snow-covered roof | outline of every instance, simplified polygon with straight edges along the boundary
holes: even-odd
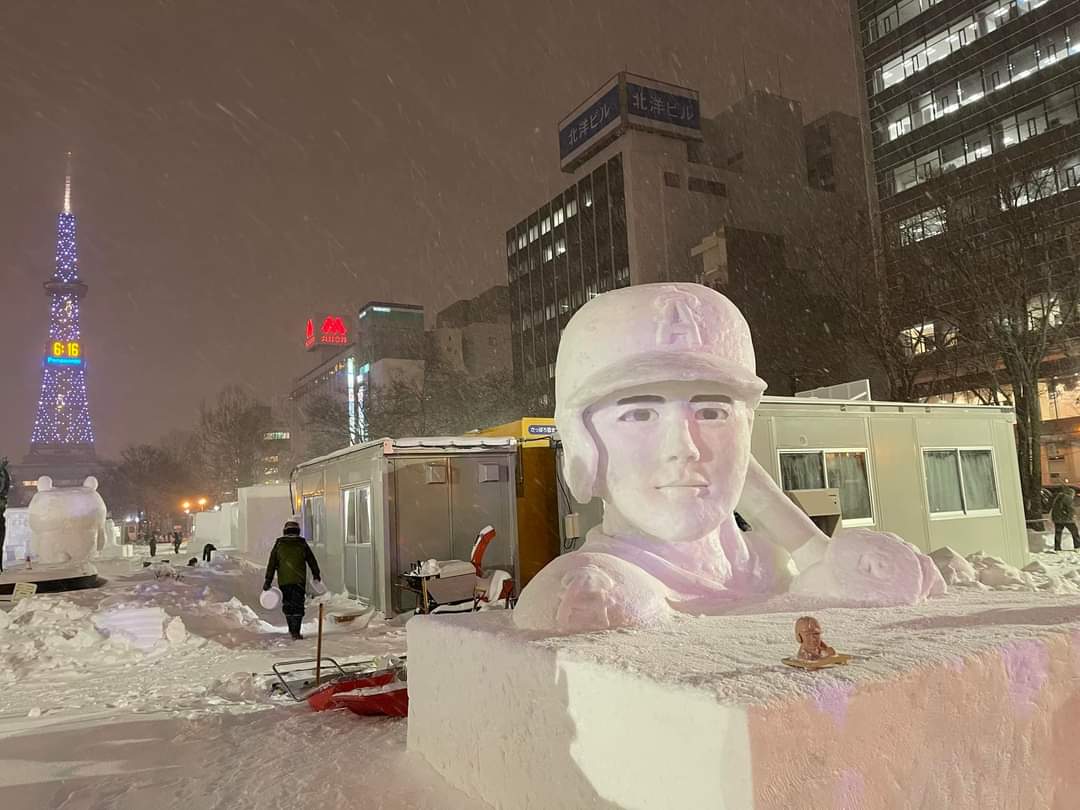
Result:
[[[425,449],[440,450],[458,449],[471,450],[478,450],[490,448],[508,448],[516,446],[517,440],[512,437],[467,436],[383,438],[343,448],[320,457],[297,464],[296,470],[376,447],[382,446],[384,454],[390,455],[399,450],[421,450]]]

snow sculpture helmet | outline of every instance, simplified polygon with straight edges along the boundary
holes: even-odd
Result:
[[[657,283],[621,288],[592,298],[573,316],[563,333],[556,364],[556,423],[564,445],[564,473],[573,496],[583,504],[596,495],[599,449],[585,422],[587,408],[619,390],[651,383],[704,381],[725,384],[734,398],[745,401],[751,410],[757,406],[767,385],[756,374],[755,357],[748,325],[736,306],[721,293],[702,285],[687,283]]]

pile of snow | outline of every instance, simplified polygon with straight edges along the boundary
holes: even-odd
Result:
[[[0,682],[12,683],[33,676],[55,671],[77,673],[105,666],[135,663],[156,648],[185,643],[199,645],[202,639],[190,639],[180,618],[170,619],[161,608],[125,608],[121,606],[97,612],[62,598],[33,597],[18,602],[10,612],[0,612]]]
[[[931,557],[949,586],[978,590],[1034,592],[1041,591],[1056,594],[1071,594],[1080,593],[1080,559],[1062,558],[1050,562],[1052,555],[1047,557],[1047,561],[1035,560],[1021,570],[999,558],[978,551],[965,558],[947,545],[931,553]]]
[[[941,573],[947,585],[951,587],[958,585],[975,585],[978,581],[978,576],[973,564],[951,548],[946,546],[936,550],[929,555]]]
[[[180,616],[170,618],[161,607],[114,606],[93,615],[94,626],[109,638],[122,639],[138,649],[147,652],[162,644],[181,643],[189,636]]]

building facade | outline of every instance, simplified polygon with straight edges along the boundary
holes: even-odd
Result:
[[[966,244],[993,244],[1004,256],[1007,239],[1022,242],[1021,248],[1039,256],[1022,260],[1036,274],[1058,275],[1060,288],[1073,286],[1080,238],[1080,1],[1062,0],[855,0],[853,7],[866,100],[867,128],[887,276],[900,288],[922,257],[963,233]],[[1025,317],[1049,329],[1062,322],[1046,354],[1038,397],[1042,401],[1044,473],[1047,482],[1077,481],[1080,470],[1080,368],[1073,359],[1076,333],[1069,325],[1076,306],[1075,293],[1056,288],[1040,295],[1033,285]],[[988,291],[969,281],[958,291],[943,273],[919,293],[911,293],[913,322],[904,334],[913,355],[920,355],[926,367],[923,389],[933,400],[969,401],[988,375],[973,373],[975,365],[954,362],[963,342],[957,326],[932,315],[941,306],[925,306],[927,298],[969,297],[971,307],[990,306]],[[1018,236],[1008,235],[1022,216],[1028,224]]]
[[[668,281],[699,281],[726,292],[746,312],[757,343],[778,347],[762,359],[766,378],[775,393],[791,393],[794,388],[836,382],[844,371],[804,357],[796,363],[776,324],[777,308],[766,300],[778,284],[812,293],[815,284],[807,284],[830,222],[866,220],[866,185],[859,121],[835,112],[806,125],[799,102],[764,92],[754,92],[713,118],[702,117],[696,91],[620,72],[560,123],[561,168],[573,177],[564,189],[506,231],[513,362],[517,384],[547,387],[550,397],[560,336],[571,316],[589,299],[605,291],[634,284]]]

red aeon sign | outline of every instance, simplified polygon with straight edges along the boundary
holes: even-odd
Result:
[[[309,319],[306,324],[305,345],[306,349],[313,349],[317,345],[328,345],[335,346],[348,344],[348,329],[342,317],[326,316],[322,321],[321,326],[316,334],[315,319]]]

